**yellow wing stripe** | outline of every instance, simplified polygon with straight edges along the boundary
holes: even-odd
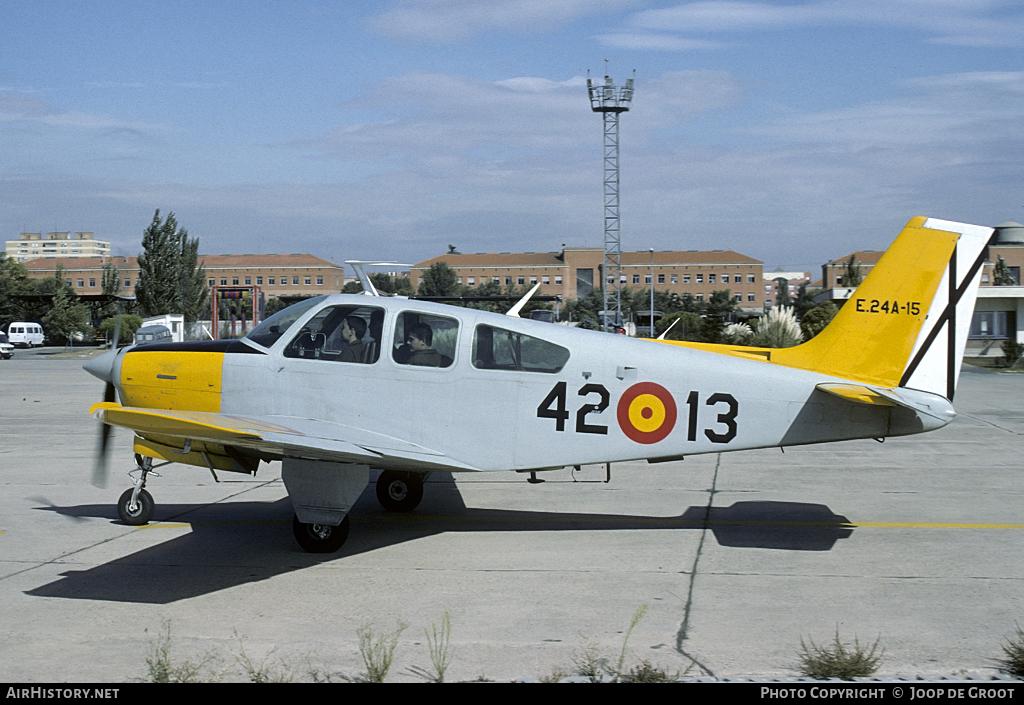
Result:
[[[217,442],[257,441],[262,439],[262,434],[276,429],[270,425],[248,420],[243,421],[218,414],[178,411],[170,413],[140,409],[127,409],[113,402],[100,402],[90,407],[89,413],[97,419],[108,424],[132,429],[141,434],[154,434],[210,440]]]

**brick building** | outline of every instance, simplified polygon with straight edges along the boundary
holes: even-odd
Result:
[[[621,286],[648,291],[653,282],[656,290],[692,295],[699,300],[708,300],[713,291],[729,290],[742,310],[762,312],[764,303],[763,262],[729,250],[701,251],[647,251],[626,252],[621,253]],[[489,281],[515,286],[541,284],[538,294],[562,296],[565,300],[586,297],[600,282],[605,252],[600,248],[563,248],[560,252],[538,253],[490,253],[441,255],[413,266],[409,272],[413,288],[417,289],[424,272],[433,264],[442,261],[455,270],[461,284],[473,288]]]
[[[268,299],[277,296],[303,296],[338,293],[345,284],[344,267],[308,254],[268,254],[264,255],[199,255],[199,261],[204,267],[209,286],[258,286]],[[104,266],[111,262],[118,270],[120,285],[116,294],[133,297],[139,274],[136,257],[99,257],[65,258],[58,257],[34,259],[23,263],[30,277],[40,279],[54,276],[59,264],[63,269],[63,275],[72,285],[77,294],[102,294],[102,281]]]

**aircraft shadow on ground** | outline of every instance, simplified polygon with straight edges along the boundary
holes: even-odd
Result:
[[[305,553],[295,544],[291,530],[292,507],[287,497],[274,502],[234,502],[198,507],[194,505],[157,505],[155,523],[143,531],[188,531],[171,539],[89,569],[64,571],[59,579],[25,593],[34,596],[157,604],[166,604],[270,578],[326,562],[338,560],[441,533],[594,531],[711,530],[720,546],[825,552],[854,531],[848,520],[820,504],[763,501],[734,503],[731,507],[691,507],[677,517],[549,512],[466,508],[453,479],[447,477],[428,483],[423,505],[411,514],[388,513],[378,506],[372,490],[366,491],[352,510],[350,538],[337,554],[319,555]],[[100,518],[119,521],[112,505],[85,505],[61,507],[45,502],[37,508],[79,519]]]

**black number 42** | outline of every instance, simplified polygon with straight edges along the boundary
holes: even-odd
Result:
[[[600,413],[607,409],[610,399],[609,391],[602,385],[598,384],[587,384],[579,389],[578,395],[584,397],[596,394],[598,398],[597,403],[589,403],[581,405],[576,414],[575,432],[605,435],[609,432],[607,426],[587,423],[585,418],[592,413]],[[561,432],[565,430],[565,424],[571,413],[567,409],[567,387],[566,382],[562,381],[556,384],[537,408],[537,417],[556,419],[556,431]]]

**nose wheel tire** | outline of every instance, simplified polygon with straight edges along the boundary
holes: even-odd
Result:
[[[309,524],[300,522],[296,514],[293,518],[293,533],[297,542],[306,552],[315,553],[333,553],[340,549],[347,539],[349,534],[350,522],[347,515],[337,527],[324,524]]]
[[[132,506],[132,496],[135,489],[127,489],[120,497],[117,504],[119,518],[126,524],[133,526],[138,526],[147,524],[153,516],[155,504],[153,499],[149,492],[143,489],[138,494],[137,502]]]
[[[419,505],[423,496],[423,480],[421,476],[415,474],[390,471],[385,471],[380,474],[376,484],[376,494],[379,502],[384,509],[395,512],[411,512]]]

